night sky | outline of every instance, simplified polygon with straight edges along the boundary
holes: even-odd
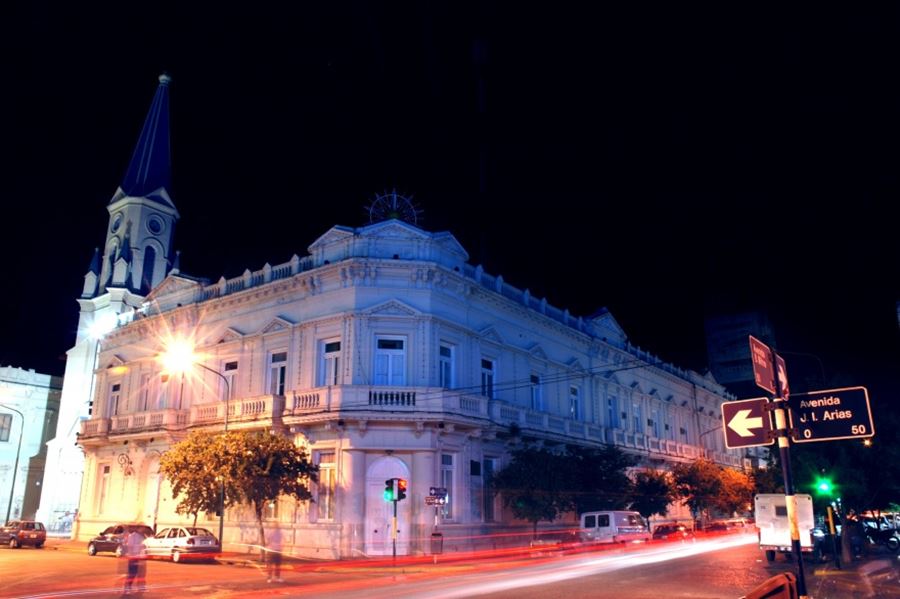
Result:
[[[875,408],[896,405],[900,344],[895,303],[900,297],[896,202],[900,185],[900,89],[897,82],[900,24],[897,7],[824,9],[649,6],[594,9],[555,3],[526,8],[520,3],[291,3],[292,8],[215,4],[206,11],[186,2],[91,8],[85,3],[32,3],[4,11],[1,152],[4,286],[0,328],[0,363],[62,375],[64,353],[74,342],[78,298],[94,247],[103,245],[108,216],[105,208],[124,174],[161,72],[171,74],[173,198],[182,216],[175,238],[183,272],[215,280],[289,260],[335,224],[359,226],[368,222],[365,208],[377,194],[395,188],[424,210],[424,229],[451,231],[469,252],[473,264],[580,316],[608,306],[634,343],[678,365],[703,371],[706,364],[703,319],[709,311],[761,307],[771,312],[780,349],[818,355],[832,383],[869,386]],[[817,367],[811,359],[787,356],[788,369]]]

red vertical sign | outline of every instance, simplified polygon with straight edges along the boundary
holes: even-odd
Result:
[[[768,345],[750,335],[749,337],[751,358],[753,367],[755,382],[759,387],[774,394],[776,393],[775,385],[774,381],[775,377],[771,350]]]

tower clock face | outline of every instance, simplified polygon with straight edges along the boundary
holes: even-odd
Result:
[[[117,233],[120,228],[122,223],[123,217],[122,213],[117,213],[113,218],[110,229],[112,233]]]

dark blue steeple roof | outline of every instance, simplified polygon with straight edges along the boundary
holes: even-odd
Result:
[[[113,198],[113,203],[124,196],[139,197],[149,197],[168,205],[174,206],[168,195],[171,179],[171,166],[169,120],[169,98],[168,89],[171,79],[166,73],[159,76],[159,84],[154,97],[127,171],[118,191]],[[161,194],[157,192],[161,189],[166,191]]]

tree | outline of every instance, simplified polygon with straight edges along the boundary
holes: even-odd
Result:
[[[222,440],[224,457],[226,465],[226,495],[248,504],[252,507],[257,520],[260,543],[265,547],[265,535],[263,525],[263,516],[266,505],[277,500],[282,495],[292,496],[298,501],[309,501],[312,497],[308,485],[318,480],[318,467],[308,462],[306,451],[297,446],[288,438],[265,431],[259,432],[239,431],[227,433]]]
[[[719,466],[708,460],[702,458],[690,463],[677,464],[673,469],[673,480],[676,494],[691,510],[695,517],[715,506],[717,498],[721,491],[722,483]]]
[[[735,512],[745,512],[751,503],[754,488],[752,478],[743,472],[728,468],[720,468],[721,491],[714,501],[714,506],[720,511],[729,515]]]
[[[491,485],[494,493],[498,492],[502,493],[504,505],[511,508],[515,517],[532,523],[534,539],[537,537],[537,526],[539,521],[553,521],[561,513],[572,509],[571,466],[567,455],[551,451],[545,448],[526,447],[511,451],[512,460],[508,465],[494,475]]]
[[[193,515],[195,527],[199,511],[214,512],[219,509],[221,481],[224,463],[219,452],[219,436],[207,432],[193,431],[182,441],[174,445],[160,457],[160,472],[170,481],[174,498],[178,499],[175,513]]]
[[[668,473],[654,470],[645,470],[637,473],[633,484],[632,501],[630,509],[637,511],[644,517],[648,519],[655,514],[663,516],[667,513],[669,504],[675,500],[675,493]]]
[[[226,508],[245,501],[252,507],[257,519],[260,543],[265,544],[262,516],[266,505],[282,495],[292,496],[299,501],[311,500],[308,483],[317,481],[317,468],[308,461],[306,452],[285,437],[266,432],[230,431],[224,434],[194,430],[187,438],[171,447],[160,459],[160,471],[170,480],[174,498],[178,498],[177,514],[193,514],[195,526],[199,511],[213,512],[219,509],[221,486],[224,479]]]
[[[571,472],[571,504],[577,513],[607,509],[621,509],[627,506],[632,496],[632,482],[627,473],[627,469],[635,465],[637,459],[614,446],[604,446],[600,448],[592,448],[581,446],[568,446],[567,451],[567,467]]]

